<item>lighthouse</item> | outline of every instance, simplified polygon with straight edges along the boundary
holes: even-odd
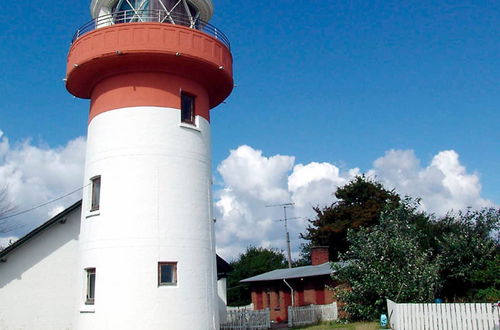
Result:
[[[213,13],[212,0],[92,0],[90,7],[92,20],[76,31],[67,59],[66,88],[74,96],[90,100],[79,250],[79,275],[75,329],[219,329],[214,223],[211,212],[211,144],[210,111],[228,97],[233,88],[232,63],[229,41],[220,30],[208,23]]]

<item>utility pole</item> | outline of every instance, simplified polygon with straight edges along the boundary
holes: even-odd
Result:
[[[287,214],[286,209],[292,207],[293,207],[294,203],[283,203],[285,204],[269,205],[265,206],[268,207],[283,207],[284,215],[284,219],[283,219],[285,227],[286,234],[287,250],[288,267],[292,269],[291,258],[291,257],[290,236],[291,235],[289,235],[287,223]]]

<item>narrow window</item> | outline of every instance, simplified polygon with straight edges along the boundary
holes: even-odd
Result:
[[[195,97],[194,95],[183,92],[181,92],[181,121],[185,123],[194,124],[195,112]]]
[[[158,265],[158,286],[172,285],[176,285],[177,283],[177,263],[175,262],[159,262]]]
[[[100,204],[100,200],[101,180],[101,176],[97,176],[91,179],[92,192],[91,197],[91,211],[94,211],[99,210]]]
[[[85,304],[89,305],[93,305],[95,300],[95,287],[96,273],[96,269],[94,268],[87,268],[86,271],[87,281],[86,279],[87,284],[86,293],[86,299]]]

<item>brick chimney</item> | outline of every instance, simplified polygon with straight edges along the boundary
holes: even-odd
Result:
[[[322,264],[330,261],[329,258],[329,250],[327,246],[317,246],[311,248],[311,261],[313,266]]]

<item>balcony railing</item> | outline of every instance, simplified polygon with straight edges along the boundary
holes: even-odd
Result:
[[[73,37],[72,42],[74,42],[80,37],[87,33],[96,29],[117,24],[130,23],[155,22],[185,26],[191,28],[204,32],[219,40],[230,49],[230,43],[228,38],[218,29],[214,26],[196,17],[170,12],[163,10],[127,10],[125,11],[120,11],[107,15],[100,16],[88,22],[78,29]]]

